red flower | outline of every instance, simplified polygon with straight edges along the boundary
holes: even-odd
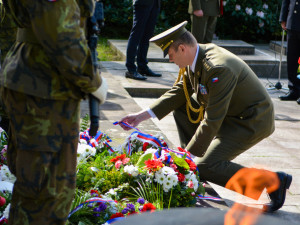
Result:
[[[128,216],[131,215],[138,214],[135,210],[134,212],[130,212],[127,214]]]
[[[145,205],[144,203],[142,210],[141,208],[141,212],[145,212],[148,211],[153,212],[157,209],[156,208],[152,203],[146,203]]]
[[[8,224],[8,220],[6,218],[0,222],[0,225],[4,224]]]
[[[177,165],[175,164],[170,164],[170,166],[175,172],[177,169]]]
[[[124,216],[121,212],[118,212],[116,213],[112,215],[111,215],[110,219],[121,217],[125,217]]]
[[[196,164],[192,161],[188,159],[185,159],[185,160],[189,165],[191,171],[195,171],[197,168]]]
[[[94,195],[98,197],[101,197],[98,191],[93,189],[90,191],[90,194],[93,196]]]
[[[127,164],[130,160],[130,158],[124,158],[122,161],[122,163],[123,165]]]
[[[126,154],[122,154],[122,155],[117,156],[114,158],[110,160],[110,161],[114,163],[119,160],[122,161],[126,156]]]
[[[185,175],[181,173],[178,172],[178,176],[177,174],[178,178],[179,183],[180,182],[183,182],[185,179]]]
[[[6,202],[6,199],[4,197],[0,196],[0,207],[4,206]]]
[[[146,160],[145,163],[146,167],[145,165],[146,169],[147,169],[151,172],[153,171],[157,171],[165,165],[161,162],[161,161],[157,159],[152,159],[154,160],[148,159],[150,160]]]
[[[145,151],[146,151],[147,147],[149,144],[150,143],[146,142],[143,144],[142,150]]]
[[[119,160],[115,162],[115,165],[116,169],[119,169],[122,164],[122,161]]]

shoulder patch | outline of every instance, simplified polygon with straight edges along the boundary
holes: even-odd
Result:
[[[202,61],[204,67],[206,71],[208,71],[213,67],[212,63],[206,60],[206,59],[205,57]]]

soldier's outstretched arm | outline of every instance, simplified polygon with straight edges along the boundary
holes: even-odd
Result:
[[[130,130],[131,128],[121,123],[122,122],[126,123],[133,127],[135,127],[140,123],[152,117],[150,115],[147,111],[148,110],[143,110],[139,112],[134,114],[130,114],[120,120],[120,126],[125,130]]]

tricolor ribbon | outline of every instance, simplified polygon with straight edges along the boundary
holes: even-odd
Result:
[[[111,153],[115,152],[111,146],[107,143],[112,141],[109,137],[100,131],[98,131],[94,137],[90,136],[89,133],[89,129],[83,132],[80,132],[80,139],[84,139],[91,147],[96,147],[98,146],[101,139],[104,135],[106,140],[103,141],[103,144],[109,149],[109,153]]]
[[[112,124],[117,125],[122,124],[132,129],[134,129],[137,131],[132,132],[128,140],[127,154],[129,155],[133,154],[132,153],[130,145],[131,136],[136,136],[136,140],[137,139],[144,143],[147,142],[152,145],[158,148],[168,147],[167,146],[167,145],[164,141],[163,143],[157,138],[149,134],[144,133],[142,132],[137,128],[133,127],[130,125],[124,122],[121,122],[117,121]]]
[[[92,198],[91,198],[80,204],[73,210],[69,213],[68,217],[69,219],[71,215],[78,211],[86,204],[95,203],[99,203],[114,202],[113,200],[107,200],[96,197]]]
[[[117,221],[119,221],[125,219],[125,217],[119,217],[111,219],[105,222],[108,224],[111,224]]]
[[[3,216],[0,218],[0,224],[5,221],[6,218]]]
[[[209,200],[218,201],[222,201],[222,199],[217,197],[208,196],[204,196],[199,194],[197,198],[203,200]]]

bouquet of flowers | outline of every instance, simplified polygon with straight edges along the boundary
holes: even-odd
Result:
[[[10,202],[11,200],[13,183],[14,183],[16,179],[14,175],[12,174],[11,173],[7,165],[7,160],[6,156],[7,152],[7,135],[5,131],[1,128],[0,129],[0,224],[7,224],[8,222],[8,217],[10,206]]]
[[[159,135],[154,136],[137,131],[135,131],[126,139],[124,144],[116,148],[109,147],[106,139],[96,138],[97,142],[94,147],[86,147],[86,150],[77,152],[87,152],[84,154],[78,154],[79,160],[77,176],[77,192],[78,198],[73,201],[72,211],[82,204],[80,211],[76,209],[69,219],[70,224],[78,224],[79,221],[85,220],[85,224],[90,224],[86,221],[90,221],[93,224],[100,224],[111,223],[111,220],[150,210],[161,210],[165,208],[194,206],[197,200],[197,196],[205,192],[202,184],[199,179],[199,173],[190,153],[184,149],[178,148],[175,150],[168,148],[163,138]],[[89,198],[82,198],[82,196],[89,196]],[[86,140],[88,146],[89,140]],[[101,137],[105,137],[104,133]],[[93,196],[89,195],[93,192]]]

